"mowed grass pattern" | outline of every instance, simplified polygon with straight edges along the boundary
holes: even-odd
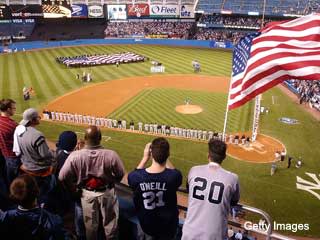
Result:
[[[56,63],[55,58],[59,56],[73,56],[85,54],[108,53],[114,53],[127,51],[131,51],[145,56],[152,60],[156,60],[162,63],[166,68],[166,74],[187,74],[194,73],[190,62],[196,58],[202,65],[202,70],[201,74],[221,76],[229,75],[231,66],[231,56],[230,52],[226,52],[207,49],[175,48],[171,47],[134,45],[136,46],[118,45],[114,46],[110,45],[102,46],[85,46],[65,48],[50,49],[35,51],[1,55],[0,58],[0,97],[8,97],[17,100],[18,113],[31,106],[40,108],[50,101],[70,91],[83,86],[83,83],[76,79],[76,73],[82,74],[83,71],[92,73],[93,83],[133,76],[141,76],[150,75],[150,68],[151,64],[149,61],[142,63],[123,64],[118,68],[114,65],[94,67],[78,68],[67,68]],[[24,86],[32,87],[36,91],[36,96],[29,101],[23,101],[22,94],[22,90]]]
[[[286,146],[289,154],[296,158],[301,155],[304,161],[302,169],[293,168],[287,169],[286,162],[280,163],[274,176],[270,177],[270,164],[253,164],[240,161],[228,157],[223,164],[224,168],[239,174],[241,189],[241,202],[264,210],[270,214],[275,221],[282,223],[310,223],[310,231],[286,232],[291,235],[309,236],[320,237],[319,229],[320,223],[319,200],[308,192],[296,189],[296,180],[297,176],[313,182],[305,173],[309,172],[319,175],[320,163],[319,159],[320,153],[319,142],[320,124],[301,109],[276,88],[263,95],[262,105],[270,108],[270,114],[261,116],[260,131],[281,140]],[[35,107],[41,109],[43,105],[61,95],[85,85],[76,79],[76,74],[85,71],[92,71],[93,83],[133,76],[140,76],[149,75],[150,62],[122,65],[118,69],[114,66],[105,66],[76,69],[69,69],[56,63],[55,56],[72,56],[90,53],[112,53],[122,51],[132,51],[147,56],[152,60],[161,61],[166,67],[166,74],[192,74],[191,61],[195,59],[199,60],[202,66],[202,75],[230,76],[231,62],[231,53],[227,52],[205,49],[181,48],[157,46],[145,46],[141,45],[129,46],[90,46],[54,49],[0,55],[0,98],[9,97],[17,100],[18,114],[28,107]],[[186,126],[199,122],[210,129],[213,125],[214,129],[221,129],[222,121],[214,118],[223,119],[223,114],[218,114],[219,110],[224,114],[226,95],[203,92],[197,92],[172,89],[150,89],[150,94],[154,97],[166,96],[162,100],[143,108],[154,111],[149,116],[142,112],[137,115],[140,110],[139,106],[149,99],[145,95],[149,90],[142,92],[113,114],[139,120],[152,121],[157,117],[162,121],[167,121],[170,117],[156,116],[157,111],[168,112],[158,107],[163,101],[170,106],[178,104],[183,104],[185,95],[192,95],[192,102],[200,101],[209,105],[210,113],[218,116],[203,116],[209,121],[205,122],[183,116]],[[111,137],[110,141],[102,143],[105,147],[116,150],[124,161],[127,171],[134,169],[142,156],[144,145],[152,140],[155,136],[105,130],[102,134]],[[188,172],[192,166],[207,163],[207,144],[203,143],[169,138],[170,144],[170,158],[174,165],[182,171],[185,183]],[[248,104],[241,109],[229,112],[228,131],[236,131],[250,128],[252,115],[252,105]],[[46,122],[42,122],[39,128],[49,140],[56,141],[61,132],[67,130],[83,131],[85,127],[80,127]],[[33,86],[37,96],[26,102],[22,98],[22,86]],[[291,117],[299,120],[301,124],[297,125],[285,125],[277,120],[281,117]],[[175,97],[169,100],[166,94],[175,92]],[[277,104],[272,104],[272,96],[277,96]],[[18,122],[22,116],[15,116]]]
[[[124,119],[128,122],[132,120],[137,124],[140,121],[144,123],[155,123],[186,128],[191,128],[216,131],[222,131],[223,127],[225,108],[228,94],[199,91],[186,90],[162,88],[157,88],[155,89],[147,89],[142,91],[136,96],[108,116],[109,117],[115,119]],[[228,126],[229,131],[249,131],[252,117],[251,111],[252,107],[252,102],[243,107],[230,112]],[[182,114],[175,111],[175,107],[179,105],[184,105],[186,99],[191,100],[190,104],[198,105],[204,110],[200,113],[196,114]]]

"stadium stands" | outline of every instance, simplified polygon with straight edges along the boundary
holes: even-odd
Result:
[[[35,26],[35,22],[30,20],[23,20],[15,19],[14,21],[12,20],[8,20],[0,25],[0,37],[4,38],[7,37],[19,38],[22,39],[28,37],[32,34],[33,31]]]
[[[175,22],[171,21],[163,22],[156,21],[152,22],[135,21],[131,22],[110,22],[106,23],[105,19],[86,20],[78,19],[67,19],[39,20],[37,25],[31,21],[10,21],[0,24],[0,37],[26,37],[30,40],[63,40],[87,38],[133,38],[137,37],[156,38],[167,38],[209,40],[220,42],[226,41],[236,44],[238,40],[249,32],[260,29],[262,20],[257,17],[221,15],[221,12],[228,13],[248,14],[250,11],[254,15],[261,15],[264,8],[262,0],[199,0],[197,11],[203,11],[207,14],[201,16],[198,23],[203,27],[196,27],[196,22]],[[266,14],[270,16],[282,16],[287,14],[300,15],[320,10],[319,0],[270,0],[265,7]],[[128,230],[128,225],[136,229],[138,222],[137,218],[132,209],[132,192],[126,185],[118,184],[116,188],[120,204],[120,214],[123,225],[120,224],[120,239],[128,239],[134,236],[135,229]],[[57,62],[70,66],[77,66],[105,64],[114,64],[119,62],[134,61],[145,61],[143,56],[135,55],[127,61],[122,55],[113,60],[114,55],[86,55],[56,58]],[[286,82],[298,94],[301,103],[306,102],[320,111],[320,81],[306,81],[290,80]],[[160,134],[169,136],[189,138],[207,141],[210,137],[215,137],[213,132],[201,130],[201,133],[190,134],[190,129],[162,126],[161,129],[152,124],[148,124],[150,129],[144,132]],[[112,119],[99,120],[92,116],[87,116],[89,120],[83,123],[115,128]],[[65,122],[73,122],[82,124],[82,120],[77,122],[75,116],[70,117],[70,113],[60,113],[66,115],[59,119],[46,118],[53,120]],[[75,0],[74,4],[101,4],[101,1],[93,0]],[[127,4],[127,0],[103,0],[107,4]],[[163,0],[139,0],[138,3],[163,3]],[[49,12],[60,11],[56,7],[47,5],[43,9]],[[236,230],[241,229],[241,223],[229,222]],[[181,0],[182,4],[191,4],[194,0]],[[166,4],[177,4],[177,0],[167,0]],[[186,206],[179,206],[183,215],[187,210]],[[25,4],[22,0],[9,1],[16,4]],[[250,233],[245,232],[246,239],[254,239]],[[39,1],[29,0],[26,2],[35,4]],[[183,222],[183,216],[180,220],[180,229]],[[106,62],[101,60],[101,58],[108,58]],[[269,17],[265,22],[273,21]],[[150,125],[153,125],[153,132],[151,132]],[[0,206],[4,205],[1,199]],[[3,189],[0,188],[1,195]],[[54,196],[59,200],[59,196]],[[54,113],[60,116],[58,112]],[[123,234],[127,235],[121,238]],[[51,115],[48,111],[46,114]]]
[[[189,35],[188,30],[192,27],[193,23],[189,22],[110,22],[105,30],[105,34],[107,38],[112,37],[118,37],[123,38],[130,37],[134,37],[141,36],[139,37],[172,38],[187,39]]]
[[[320,81],[309,81],[293,80],[290,80],[285,82],[289,85],[289,89],[291,90],[298,95],[300,103],[301,104],[305,102],[309,104],[309,106],[314,108],[320,111]]]
[[[200,0],[197,6],[197,11],[202,11],[208,13],[245,14],[251,13],[253,15],[262,15],[262,13],[264,8],[263,4],[264,0],[255,1],[257,0],[226,0],[220,1],[204,0]],[[296,14],[300,15],[309,13],[315,11],[319,8],[319,3],[314,0],[310,1],[306,0],[283,0],[279,1],[273,0],[271,1],[266,1],[265,11],[266,15],[275,15],[292,14]]]
[[[37,25],[33,33],[28,40],[67,40],[74,39],[97,38],[104,38],[104,30],[106,25],[104,19],[91,19],[88,21],[85,19],[44,19],[38,21]]]

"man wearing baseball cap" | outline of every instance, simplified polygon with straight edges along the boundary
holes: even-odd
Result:
[[[20,156],[22,164],[20,170],[25,173],[35,177],[38,184],[40,188],[40,196],[39,201],[46,202],[48,197],[47,195],[53,188],[55,184],[55,178],[53,174],[54,157],[53,152],[49,148],[46,142],[44,135],[39,131],[35,127],[40,124],[40,120],[41,118],[37,110],[33,108],[29,108],[23,112],[23,119],[17,127],[14,134],[14,141],[13,152],[18,156]]]

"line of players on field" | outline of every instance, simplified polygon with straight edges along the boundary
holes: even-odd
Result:
[[[162,124],[162,125],[155,123],[142,123],[140,120],[137,124],[137,130],[135,123],[131,120],[129,123],[125,120],[119,120],[108,118],[98,117],[87,115],[69,113],[53,111],[43,111],[43,116],[45,120],[49,120],[67,122],[79,124],[91,125],[95,125],[101,127],[113,128],[115,129],[136,131],[140,132],[170,136],[174,136],[184,138],[201,140],[206,141],[212,139],[212,138],[227,141],[231,144],[250,144],[250,137],[243,135],[241,137],[238,135],[225,135],[223,140],[222,133],[218,132],[197,129],[176,127]],[[128,129],[127,124],[129,127]]]

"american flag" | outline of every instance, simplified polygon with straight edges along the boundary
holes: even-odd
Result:
[[[65,58],[60,62],[71,67],[73,66],[84,65],[96,65],[109,64],[124,63],[135,62],[144,61],[145,57],[142,56],[134,53],[128,52],[124,53],[108,54],[95,55],[87,56],[80,56]]]
[[[239,107],[261,93],[286,80],[292,79],[305,80],[320,80],[320,14],[314,14],[301,17],[290,21],[274,24],[267,26],[259,32],[251,34],[241,39],[234,49],[233,56],[233,63],[231,83],[228,102],[228,109],[230,110]]]

